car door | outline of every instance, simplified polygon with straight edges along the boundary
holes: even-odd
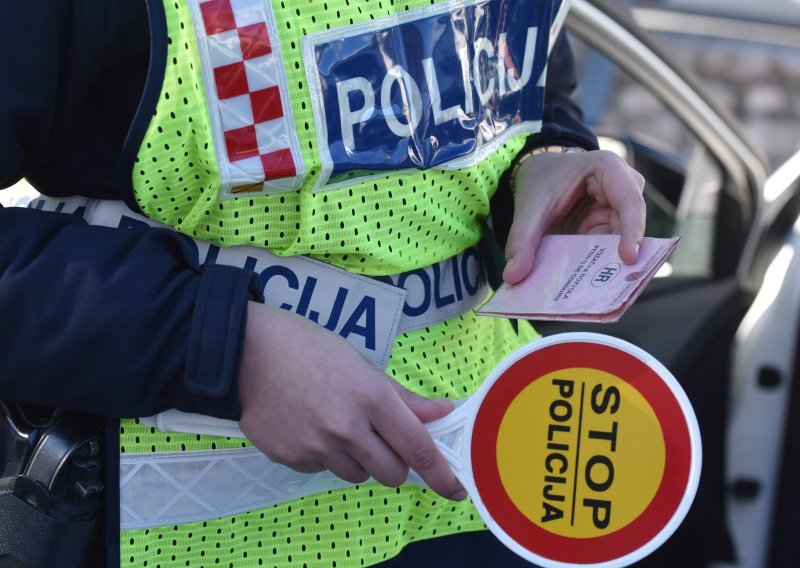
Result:
[[[535,327],[544,335],[568,331],[593,331],[617,336],[639,346],[659,359],[680,381],[695,408],[703,438],[704,454],[703,470],[696,500],[683,524],[663,547],[637,565],[646,566],[706,566],[713,562],[734,560],[734,549],[726,523],[725,446],[732,345],[736,331],[751,299],[740,278],[739,267],[757,211],[758,196],[766,178],[765,165],[731,118],[708,97],[631,18],[628,12],[609,2],[575,0],[566,24],[579,62],[581,85],[577,95],[592,127],[600,136],[601,147],[617,152],[648,179],[644,194],[648,207],[647,236],[682,235],[682,241],[661,272],[619,322],[608,324],[586,324],[555,322],[534,322]]]

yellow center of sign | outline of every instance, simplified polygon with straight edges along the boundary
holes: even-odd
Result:
[[[505,491],[524,516],[544,529],[564,537],[585,538],[601,536],[618,530],[636,519],[649,505],[660,485],[665,465],[665,449],[663,433],[657,417],[644,397],[626,382],[609,373],[590,368],[570,368],[544,375],[521,391],[508,408],[500,425],[497,442],[498,469]]]

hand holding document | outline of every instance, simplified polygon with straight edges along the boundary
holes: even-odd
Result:
[[[515,286],[504,285],[477,311],[478,315],[540,320],[553,320],[599,322],[614,322],[620,318],[642,291],[677,245],[681,237],[663,238],[644,237],[636,263],[629,265],[622,262],[618,253],[619,235],[549,235],[542,238],[531,275]]]

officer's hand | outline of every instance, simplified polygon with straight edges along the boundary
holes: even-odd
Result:
[[[452,411],[455,403],[446,399],[427,399],[411,392],[386,375],[339,336],[293,313],[251,302],[249,307],[245,347],[239,381],[241,409],[240,428],[253,444],[274,461],[306,473],[327,469],[351,483],[362,483],[370,477],[387,486],[398,486],[407,479],[409,467],[414,469],[435,492],[449,499],[460,500],[467,495],[423,425]]]
[[[619,255],[628,264],[635,262],[645,227],[645,206],[643,198],[644,178],[616,155],[606,150],[580,153],[544,153],[531,157],[522,164],[516,175],[514,219],[506,246],[507,262],[503,277],[508,284],[517,284],[531,272],[537,247],[543,235],[550,232],[591,234],[604,233],[620,234]]]

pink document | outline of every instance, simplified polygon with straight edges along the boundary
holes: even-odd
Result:
[[[639,295],[677,245],[680,238],[643,238],[637,262],[631,265],[625,264],[618,255],[619,235],[548,235],[543,238],[538,249],[532,273],[520,283],[512,287],[504,285],[476,312],[481,315],[540,320],[561,320],[595,322],[616,322]]]

